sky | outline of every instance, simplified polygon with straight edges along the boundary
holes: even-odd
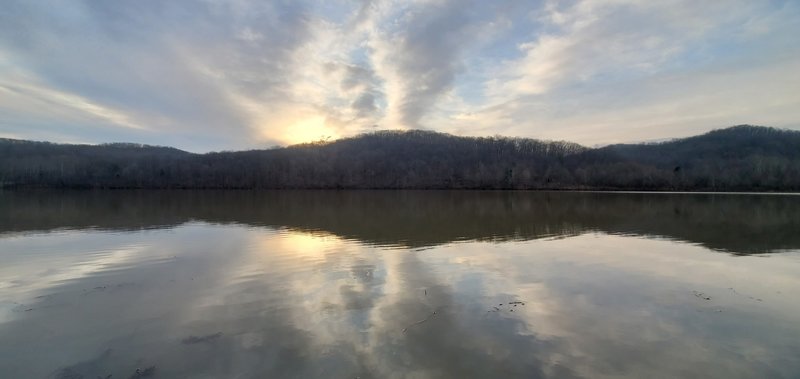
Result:
[[[175,1],[145,0],[4,0],[0,12],[0,137],[75,143],[129,142],[172,146],[196,152],[261,148],[345,137],[371,131],[393,129],[422,129],[468,136],[500,135],[576,142],[589,146],[626,142],[652,141],[693,135],[737,124],[753,124],[800,130],[800,0],[595,0],[535,1],[513,0],[328,0],[306,1],[221,0]]]

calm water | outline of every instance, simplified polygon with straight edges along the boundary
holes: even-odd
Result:
[[[800,195],[729,195],[484,192],[341,191],[229,192],[106,192],[0,192],[0,378],[400,378],[575,378],[632,377],[799,378],[800,369]]]

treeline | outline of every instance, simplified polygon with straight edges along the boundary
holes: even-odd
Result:
[[[69,145],[6,139],[0,140],[0,187],[81,188],[182,188],[261,189],[307,188],[322,189],[577,189],[640,190],[800,191],[800,132],[744,125],[714,131],[698,136],[661,143],[616,145],[593,149],[571,143],[500,137],[472,138],[425,131],[382,131],[339,140],[263,150],[194,154],[171,148],[131,144]]]

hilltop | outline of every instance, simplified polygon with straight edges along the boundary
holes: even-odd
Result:
[[[0,139],[0,184],[5,187],[80,188],[235,188],[258,189],[308,188],[321,189],[380,189],[395,188],[418,189],[588,189],[623,190],[800,191],[800,132],[758,126],[740,125],[692,137],[656,143],[611,145],[599,148],[589,148],[570,142],[501,137],[462,137],[427,131],[380,131],[334,141],[311,143],[273,149],[195,154],[168,147],[128,144],[74,145]]]

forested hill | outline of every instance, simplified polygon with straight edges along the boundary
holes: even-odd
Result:
[[[698,136],[659,143],[615,145],[592,149],[572,143],[501,137],[472,138],[425,131],[389,131],[370,133],[339,140],[263,150],[195,154],[171,148],[132,144],[71,145],[0,139],[0,183],[3,187],[90,188],[327,188],[509,189],[704,190],[729,191],[800,191],[800,132],[744,125],[718,130]]]

